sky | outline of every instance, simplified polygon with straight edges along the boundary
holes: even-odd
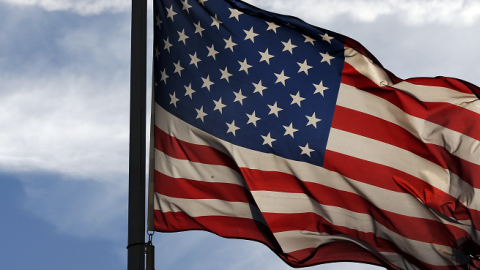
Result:
[[[129,103],[130,25],[130,0],[0,0],[0,243],[0,269],[126,269],[127,241]],[[384,66],[400,78],[446,76],[460,78],[480,86],[480,78],[476,63],[480,56],[478,31],[480,24],[480,2],[472,0],[247,0],[252,4],[270,11],[297,16],[310,23],[354,38],[371,51]],[[234,270],[291,269],[263,245],[254,242],[224,239],[206,232],[154,234],[157,269]],[[380,268],[363,264],[337,263],[315,266],[307,269],[333,270],[344,269],[363,270]],[[152,10],[149,6],[148,57],[152,57]]]

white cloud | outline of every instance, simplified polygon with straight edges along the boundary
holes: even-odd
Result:
[[[114,27],[96,22],[78,27],[69,27],[67,32],[58,27],[45,32],[45,37],[31,37],[32,46],[16,55],[18,50],[9,47],[30,45],[16,44],[6,44],[0,55],[0,128],[0,170],[14,172],[25,171],[40,171],[53,172],[76,177],[92,177],[108,179],[114,174],[128,174],[129,80],[129,34],[128,19]],[[35,51],[35,43],[40,42],[47,39],[41,51]],[[2,56],[9,60],[2,63]],[[119,23],[124,18],[115,18]]]
[[[248,0],[247,2],[278,13],[287,13],[291,15],[299,16],[309,21],[326,22],[341,16],[346,16],[354,21],[363,22],[371,22],[375,21],[380,17],[386,15],[395,17],[400,21],[408,25],[436,24],[453,25],[471,25],[480,18],[480,2],[473,0],[363,0],[303,0],[300,5],[298,2],[286,0]]]
[[[99,82],[90,82],[85,76],[69,74],[63,71],[59,71],[59,78],[37,78],[33,81],[27,80],[23,76],[14,81],[10,81],[7,87],[17,89],[15,93],[8,95],[0,100],[0,129],[9,131],[0,133],[0,166],[5,171],[39,170],[81,175],[104,174],[115,172],[126,172],[128,149],[128,97],[125,92],[96,95],[94,99],[88,99],[90,90],[97,88],[115,87],[115,85],[105,85]],[[83,94],[81,89],[88,89]],[[112,75],[120,77],[120,73]]]
[[[372,22],[385,15],[393,16],[407,25],[438,24],[447,25],[473,25],[480,17],[480,2],[473,0],[353,0],[302,0],[301,4],[290,0],[245,0],[247,2],[270,11],[298,16],[311,21],[326,22],[341,16],[346,16],[354,21],[363,22]],[[0,1],[15,5],[40,7],[48,11],[71,11],[83,15],[99,14],[105,12],[123,12],[131,10],[131,0],[0,0]],[[148,1],[149,9],[151,10],[152,1]]]
[[[125,11],[130,10],[131,1],[127,0],[0,0],[7,3],[24,6],[35,6],[40,7],[48,11],[72,11],[84,15],[99,14],[103,12],[121,12]]]

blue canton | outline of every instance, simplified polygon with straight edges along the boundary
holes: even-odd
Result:
[[[344,61],[344,46],[341,36],[307,24],[296,18],[269,13],[239,1],[219,0],[157,0],[154,22],[154,56],[155,98],[157,103],[166,110],[189,124],[230,143],[251,149],[317,165],[322,166],[338,93]]]

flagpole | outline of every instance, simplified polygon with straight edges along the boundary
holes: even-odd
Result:
[[[129,155],[129,192],[128,215],[128,270],[145,270],[145,172],[146,140],[146,57],[147,5],[147,0],[132,0],[131,48],[130,93],[130,132]]]

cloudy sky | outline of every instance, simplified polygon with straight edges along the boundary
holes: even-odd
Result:
[[[128,166],[130,26],[130,0],[0,0],[0,216],[0,269],[126,269]],[[473,0],[251,0],[247,2],[271,11],[297,16],[312,24],[344,34],[361,42],[391,71],[401,78],[440,75],[461,78],[480,86],[480,77],[476,63],[480,56],[478,31],[480,24],[480,2]],[[266,248],[258,243],[223,239],[204,232],[187,232],[171,234],[155,234],[157,269],[251,269],[291,269]],[[329,264],[310,268],[327,270],[342,269],[378,269],[372,266],[355,264]],[[149,13],[149,58],[151,54],[152,17]]]

